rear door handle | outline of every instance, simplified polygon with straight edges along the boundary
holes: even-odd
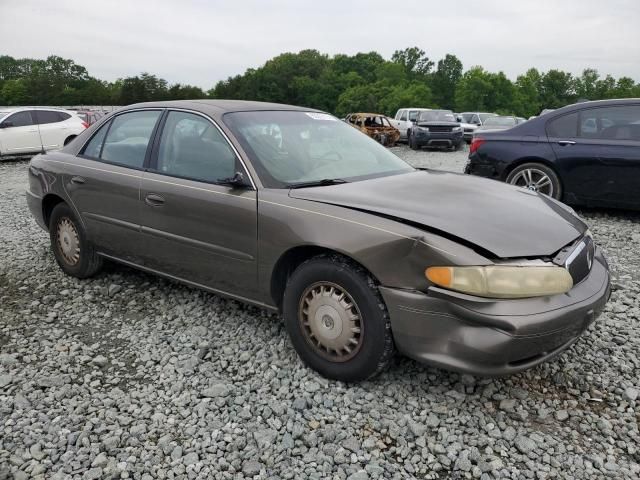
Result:
[[[571,145],[575,145],[576,143],[575,141],[567,140],[561,140],[557,142],[559,145],[564,146]]]
[[[83,184],[85,183],[85,179],[83,177],[77,176],[75,176],[71,178],[71,183],[76,184]]]
[[[163,197],[157,194],[151,193],[150,193],[145,196],[145,203],[146,203],[151,206],[159,206],[164,205],[165,201]]]

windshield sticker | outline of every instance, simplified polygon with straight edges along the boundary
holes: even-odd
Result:
[[[309,112],[305,112],[306,114],[307,115],[313,119],[318,120],[333,121],[338,120],[334,117],[330,115],[325,113]]]

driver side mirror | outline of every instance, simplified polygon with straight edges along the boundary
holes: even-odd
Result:
[[[244,176],[242,172],[236,171],[233,177],[218,179],[217,183],[221,185],[227,185],[239,188],[247,187],[249,185],[245,181]]]
[[[0,124],[0,128],[5,128],[12,127],[14,126],[13,122],[9,121],[5,121],[1,123]]]

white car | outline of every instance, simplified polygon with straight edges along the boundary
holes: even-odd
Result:
[[[483,125],[485,121],[489,118],[497,116],[495,113],[479,112],[463,112],[458,115],[462,127],[464,132],[464,138],[467,143],[471,143],[472,138],[476,130]]]
[[[397,111],[394,119],[390,119],[391,124],[400,131],[400,140],[408,141],[410,131],[420,112],[432,110],[428,108],[402,108]]]
[[[89,126],[74,113],[62,109],[38,107],[17,107],[0,110],[0,157],[28,155],[48,150],[58,149],[67,144]]]

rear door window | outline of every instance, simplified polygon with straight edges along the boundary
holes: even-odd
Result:
[[[60,122],[70,118],[70,115],[63,112],[52,111],[40,110],[36,110],[35,113],[38,124],[47,124]]]
[[[100,157],[102,161],[139,169],[143,167],[148,146],[156,124],[162,112],[158,110],[139,111],[121,114],[115,117],[112,121],[106,136]]]
[[[578,136],[578,113],[576,112],[555,118],[548,122],[546,126],[547,136],[555,138],[574,138]]]
[[[99,159],[104,139],[109,128],[110,122],[108,122],[100,128],[94,135],[84,148],[81,155],[87,157],[94,159]]]

